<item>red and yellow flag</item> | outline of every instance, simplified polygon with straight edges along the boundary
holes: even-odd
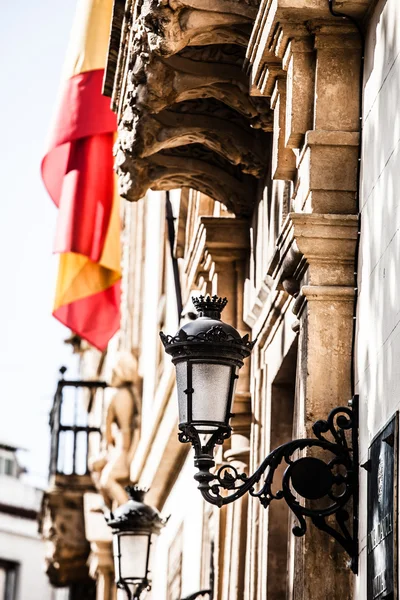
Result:
[[[56,295],[53,315],[69,328],[100,350],[104,350],[109,340],[119,327],[120,317],[120,235],[119,198],[116,191],[112,151],[117,119],[110,109],[110,100],[102,95],[102,83],[107,54],[112,14],[112,0],[79,0],[67,61],[60,105],[49,149],[42,162],[42,177],[48,192],[59,209],[55,247],[55,252],[60,254]]]

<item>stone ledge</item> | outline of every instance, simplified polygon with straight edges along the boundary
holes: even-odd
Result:
[[[360,139],[360,135],[359,132],[336,131],[322,130],[311,130],[306,133],[305,142],[305,146],[354,146],[358,147]],[[299,160],[301,161],[301,156]]]
[[[301,291],[303,295],[308,299],[306,300],[323,301],[328,299],[331,300],[349,302],[349,301],[353,302],[355,292],[353,288],[345,286],[312,286],[308,285],[302,287]]]

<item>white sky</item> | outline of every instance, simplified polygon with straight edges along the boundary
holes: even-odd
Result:
[[[0,154],[1,201],[0,238],[0,440],[24,447],[30,452],[20,455],[35,480],[44,484],[47,476],[49,442],[48,431],[48,415],[58,376],[58,368],[63,364],[70,367],[71,375],[77,360],[72,354],[70,346],[63,343],[69,332],[51,316],[57,261],[51,254],[55,228],[56,210],[41,181],[40,166],[55,107],[62,68],[76,4],[75,0],[21,0],[17,2],[1,2],[2,16],[0,23],[0,130],[3,136]]]

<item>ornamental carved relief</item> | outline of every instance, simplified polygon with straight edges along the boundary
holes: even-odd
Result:
[[[45,544],[45,556],[46,572],[52,585],[57,587],[70,585],[78,582],[85,581],[88,577],[87,559],[89,554],[89,545],[85,537],[83,510],[83,491],[54,489],[44,494],[40,520],[40,532]]]
[[[220,165],[216,164],[215,153],[208,152],[199,143],[191,146],[182,146],[170,152],[170,154],[159,153],[147,158],[140,159],[120,150],[116,153],[116,164],[119,177],[119,187],[121,195],[129,201],[137,201],[145,195],[147,189],[160,190],[188,187],[198,190],[226,205],[229,210],[239,215],[247,215],[251,212],[252,206],[251,200],[256,192],[256,178],[241,173],[240,168],[236,170],[237,175],[228,171],[231,166],[226,160],[221,158]]]
[[[115,151],[115,163],[121,195],[131,201],[139,200],[148,189],[167,190],[176,187],[190,187],[203,192],[226,205],[236,215],[245,216],[251,214],[259,178],[263,177],[270,145],[269,138],[273,123],[269,99],[249,96],[249,77],[243,69],[246,48],[257,12],[258,0],[219,0],[211,2],[145,0],[129,9],[127,2],[122,22],[121,12],[115,14],[105,90],[112,90],[113,106],[118,114],[119,128]]]
[[[149,47],[152,52],[169,57],[188,45],[207,45],[220,42],[221,36],[229,39],[231,43],[237,43],[235,28],[241,26],[252,25],[256,17],[259,0],[215,0],[211,2],[204,1],[196,2],[192,0],[144,0],[141,5],[139,18],[148,32]]]

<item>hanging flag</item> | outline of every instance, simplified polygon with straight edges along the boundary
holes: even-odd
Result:
[[[101,350],[105,349],[109,340],[118,329],[120,321],[120,233],[119,198],[116,190],[112,150],[116,128],[116,117],[110,108],[110,100],[101,94],[112,15],[112,0],[79,0],[64,75],[61,100],[49,149],[42,162],[42,178],[51,197],[59,209],[54,251],[60,255],[56,294],[53,315],[74,332]]]

